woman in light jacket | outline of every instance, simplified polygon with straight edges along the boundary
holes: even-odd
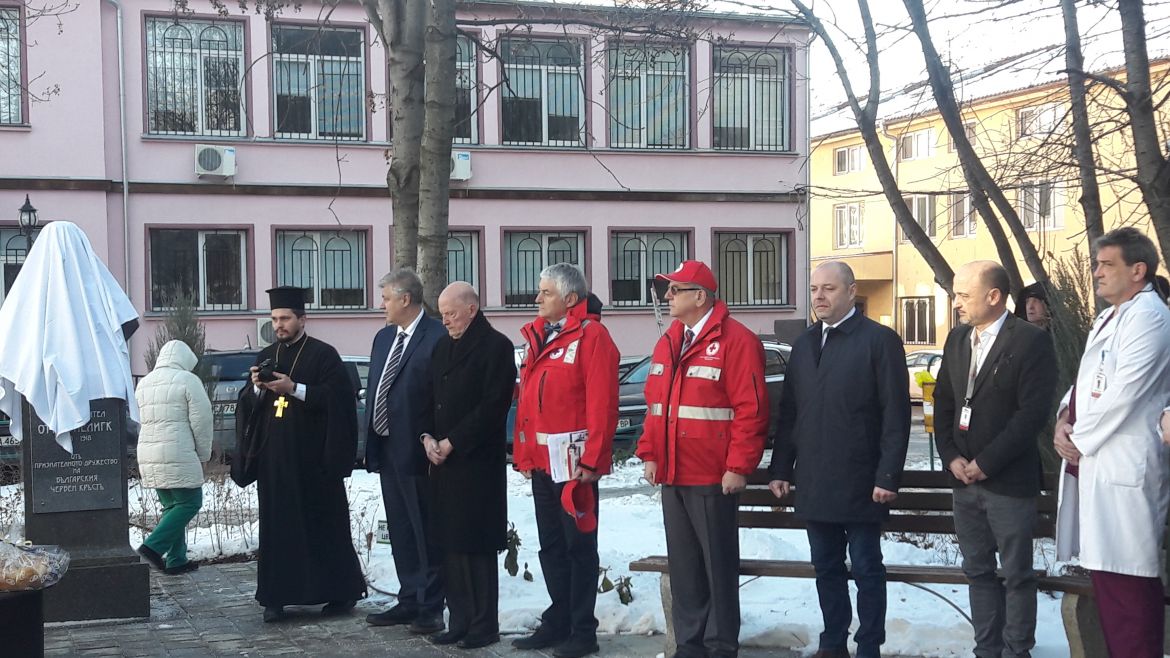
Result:
[[[161,348],[155,367],[137,386],[136,397],[141,413],[141,428],[137,450],[142,486],[155,489],[164,511],[156,528],[137,551],[158,569],[168,574],[179,574],[198,569],[198,564],[187,559],[186,527],[202,506],[203,463],[210,459],[212,440],[212,408],[203,383],[192,371],[198,359],[184,342],[171,340]]]

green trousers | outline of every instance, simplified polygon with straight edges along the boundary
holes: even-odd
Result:
[[[167,568],[178,567],[188,562],[187,554],[186,529],[189,522],[196,516],[202,505],[202,488],[192,488],[190,489],[157,489],[156,492],[163,510],[158,525],[143,543],[160,555],[165,556]]]

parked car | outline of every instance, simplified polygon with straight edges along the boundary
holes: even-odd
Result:
[[[211,397],[214,421],[213,444],[213,459],[226,462],[234,455],[236,444],[236,407],[241,388],[249,382],[249,370],[256,360],[259,350],[240,350],[236,351],[207,351],[202,358],[209,368],[212,384]],[[354,462],[360,464],[364,462],[366,439],[366,427],[363,421],[365,412],[366,398],[365,383],[368,377],[369,361],[366,356],[341,356],[356,393],[355,400],[358,417],[358,443]]]
[[[941,364],[943,351],[939,350],[920,350],[907,354],[906,361],[909,377],[909,396],[912,401],[922,401],[923,392],[921,386],[914,380],[917,372],[928,371],[932,376],[937,377]]]
[[[619,449],[633,451],[634,445],[640,437],[647,408],[644,396],[644,385],[649,374],[651,359],[646,357],[619,381],[619,419],[614,441],[615,451]],[[771,447],[778,425],[779,402],[785,376],[786,367],[791,353],[791,346],[785,343],[766,340],[763,343],[765,354],[765,382],[768,391],[770,411],[770,420],[766,446]]]

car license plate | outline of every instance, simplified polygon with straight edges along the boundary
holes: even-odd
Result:
[[[20,440],[13,436],[8,435],[6,436],[0,436],[0,446],[16,446],[20,445]]]
[[[617,425],[617,429],[623,429],[631,427],[631,422],[629,418],[620,418]]]
[[[219,416],[226,415],[235,415],[237,403],[233,402],[229,403],[215,403],[214,413]]]

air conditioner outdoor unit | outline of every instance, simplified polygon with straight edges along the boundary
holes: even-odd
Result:
[[[467,151],[452,151],[450,163],[450,180],[468,180],[472,177],[471,160],[471,153]]]
[[[274,329],[270,318],[256,318],[256,323],[257,345],[261,348],[266,347],[274,343],[276,340]]]
[[[236,147],[211,145],[195,145],[195,173],[199,176],[214,176],[229,177],[236,175]]]

